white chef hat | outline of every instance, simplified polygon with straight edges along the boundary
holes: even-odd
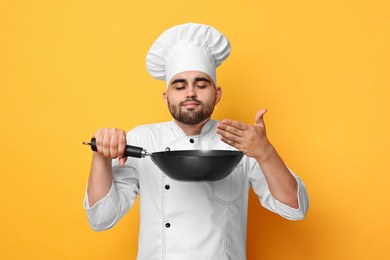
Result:
[[[172,78],[177,74],[184,71],[200,71],[208,74],[216,85],[216,68],[230,55],[230,44],[227,38],[213,27],[207,25],[190,23],[175,26],[163,32],[154,43],[150,49],[146,57],[146,64],[147,70],[155,79],[162,80],[166,80],[166,85],[168,86]]]

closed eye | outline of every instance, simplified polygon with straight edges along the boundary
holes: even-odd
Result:
[[[181,85],[177,86],[175,86],[173,87],[177,90],[184,90],[185,88],[185,86]]]

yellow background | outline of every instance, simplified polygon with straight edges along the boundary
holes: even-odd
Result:
[[[232,1],[223,0],[175,1],[171,0],[159,1],[83,1],[79,0],[57,1],[12,1],[0,0],[0,140],[1,146],[0,167],[0,259],[135,259],[137,247],[138,217],[138,203],[114,229],[96,234],[89,228],[82,203],[89,171],[91,152],[89,148],[81,145],[81,141],[88,141],[96,129],[102,127],[115,127],[128,130],[137,125],[171,119],[161,96],[165,83],[150,78],[145,69],[145,56],[152,43],[163,30],[180,23],[195,22],[211,24],[228,36],[232,45],[231,57],[218,69],[218,82],[223,88],[223,98],[215,113],[215,119],[231,118],[251,123],[257,110],[264,106],[269,110],[265,117],[269,138],[287,163],[304,181],[307,186],[311,203],[307,218],[299,222],[288,221],[263,209],[251,192],[247,243],[248,259],[390,259],[389,225],[390,179],[389,69],[390,23],[388,1],[353,0],[295,1],[284,0]]]

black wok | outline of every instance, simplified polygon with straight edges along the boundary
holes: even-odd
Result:
[[[147,156],[150,156],[152,160],[158,168],[171,178],[180,181],[215,181],[220,180],[228,176],[236,167],[241,160],[244,154],[240,151],[218,150],[189,150],[167,151],[151,153],[146,152],[143,148],[129,145],[126,146],[125,156],[140,158]],[[97,151],[96,143],[94,138],[92,138],[90,143],[83,143],[90,145],[93,151]]]

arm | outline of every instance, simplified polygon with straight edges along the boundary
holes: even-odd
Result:
[[[134,163],[125,165],[126,158],[122,158],[126,144],[126,136],[124,131],[115,129],[100,129],[93,135],[96,139],[97,148],[98,152],[94,152],[92,160],[91,170],[88,182],[88,186],[84,202],[84,207],[86,210],[90,226],[96,231],[104,230],[113,227],[133,205],[139,192],[139,181],[138,170]]]
[[[296,180],[285,165],[283,161],[267,138],[263,116],[267,110],[263,109],[256,114],[254,125],[250,125],[240,122],[232,120],[224,120],[218,124],[217,133],[221,135],[221,140],[239,150],[244,152],[247,156],[252,157],[256,160],[261,167],[272,195],[277,200],[293,208],[297,209],[299,206],[297,193],[298,185]]]
[[[88,181],[88,200],[91,207],[98,201],[109,193],[112,183],[112,159],[120,157],[119,163],[122,168],[127,158],[122,158],[124,154],[126,143],[126,135],[124,131],[113,128],[109,129],[105,128],[106,129],[100,129],[94,134],[98,151],[93,153],[93,155],[90,173]]]
[[[261,167],[265,177],[271,193],[274,198],[287,205],[293,208],[297,209],[299,206],[297,194],[298,185],[296,180],[290,172],[274,148],[271,145],[269,155],[262,159],[255,158]]]
[[[91,168],[89,177],[88,182],[88,190],[87,188],[88,196],[88,200],[90,207],[94,206],[96,202],[100,200],[107,195],[109,191],[112,184],[112,159],[108,159],[101,156],[97,153],[93,153]]]

